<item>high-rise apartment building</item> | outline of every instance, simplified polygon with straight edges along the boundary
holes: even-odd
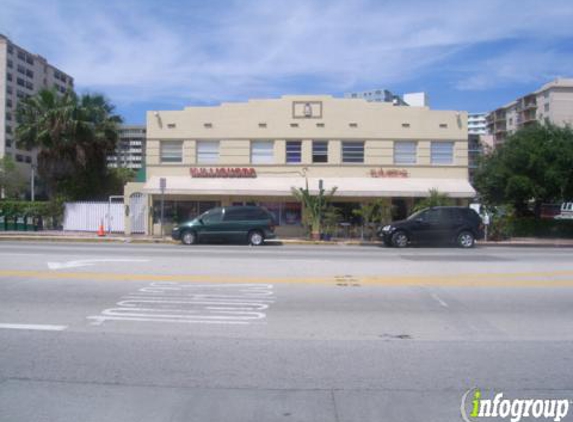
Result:
[[[15,113],[18,102],[22,99],[33,95],[43,88],[55,88],[61,93],[73,88],[73,78],[59,69],[48,63],[46,59],[30,52],[15,44],[7,37],[0,33],[0,157],[11,156],[23,173],[29,174],[32,165],[36,165],[36,155],[34,151],[17,148],[14,139],[16,120]]]
[[[494,144],[498,145],[503,142],[508,135],[521,128],[536,122],[549,122],[558,125],[573,124],[573,78],[559,78],[544,85],[539,89],[489,113],[487,117],[488,132],[494,136]]]
[[[486,122],[487,113],[483,112],[484,113],[473,113],[469,112],[468,115],[468,134],[473,135],[487,135],[487,120]]]
[[[344,94],[344,98],[358,98],[363,99],[369,102],[382,102],[391,103],[398,106],[404,106],[409,105],[398,95],[394,94],[390,91],[385,89],[375,89],[375,90],[347,93]]]
[[[146,138],[146,125],[124,125],[120,127],[119,134],[119,138],[116,149],[115,154],[108,156],[108,167],[113,168],[120,168],[141,169],[145,161],[144,157]]]

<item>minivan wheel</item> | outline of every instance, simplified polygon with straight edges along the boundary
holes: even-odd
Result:
[[[398,231],[393,234],[391,239],[392,243],[392,245],[399,248],[403,248],[407,246],[409,241],[408,237],[406,233],[402,231]]]
[[[259,246],[263,244],[264,240],[263,234],[259,231],[258,230],[254,230],[248,233],[248,243],[253,246]]]
[[[188,230],[188,231],[183,232],[181,236],[181,242],[186,245],[192,245],[196,243],[196,234],[192,231]]]
[[[457,240],[457,245],[462,248],[469,248],[473,247],[475,243],[475,239],[473,234],[471,232],[467,231],[463,231],[458,235]]]

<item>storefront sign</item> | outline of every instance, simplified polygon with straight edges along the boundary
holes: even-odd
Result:
[[[191,168],[190,171],[191,177],[198,178],[257,178],[256,172],[254,168],[207,168],[201,167],[199,168]]]
[[[385,170],[381,168],[379,169],[372,169],[370,172],[371,177],[378,178],[408,178],[409,176],[407,169],[389,169]]]

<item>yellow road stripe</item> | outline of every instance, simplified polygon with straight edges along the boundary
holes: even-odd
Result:
[[[482,286],[503,287],[573,287],[573,271],[531,272],[501,273],[481,273],[438,275],[378,276],[353,276],[349,278],[332,276],[328,277],[256,277],[215,275],[189,275],[110,273],[75,272],[37,271],[11,270],[0,270],[0,277],[34,278],[41,279],[70,279],[112,281],[137,281],[158,282],[162,281],[204,283],[250,283],[322,284],[333,285],[346,283],[351,284],[389,286],[427,286],[478,287]]]

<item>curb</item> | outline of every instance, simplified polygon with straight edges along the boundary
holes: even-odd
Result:
[[[54,236],[38,236],[4,235],[0,234],[0,241],[30,241],[84,243],[122,243],[145,244],[179,244],[179,242],[168,238],[138,238],[116,237],[76,237]],[[318,241],[295,239],[275,239],[264,242],[269,246],[306,245],[329,246],[383,247],[387,247],[382,242],[366,241]],[[544,242],[535,242],[519,241],[514,241],[489,242],[480,241],[476,242],[476,246],[495,247],[543,248],[573,248],[573,242],[569,242],[565,243],[560,241]]]

